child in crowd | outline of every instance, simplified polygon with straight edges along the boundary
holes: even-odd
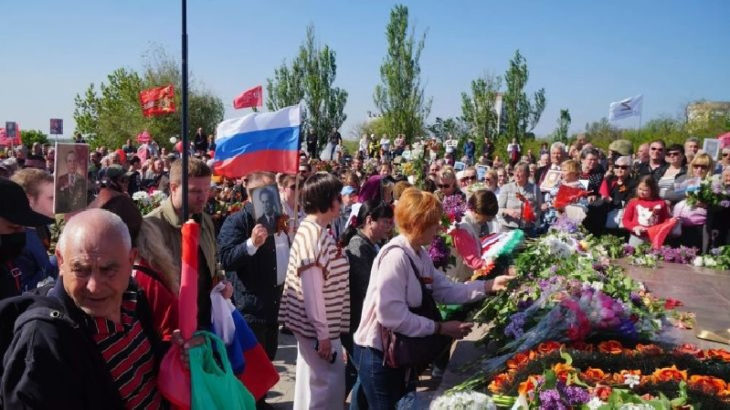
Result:
[[[623,217],[623,226],[631,233],[629,241],[629,244],[634,247],[644,243],[648,240],[648,229],[653,226],[663,223],[670,218],[670,213],[666,202],[659,197],[657,183],[650,174],[641,178],[637,186],[636,198],[629,201],[626,207]]]

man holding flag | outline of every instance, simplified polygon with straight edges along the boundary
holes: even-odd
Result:
[[[256,337],[265,350],[269,360],[274,360],[278,346],[278,314],[287,264],[281,256],[288,256],[288,246],[281,250],[276,243],[276,232],[270,232],[262,223],[257,223],[251,211],[245,207],[240,211],[230,216],[225,220],[218,237],[221,264],[226,271],[234,271],[243,286],[243,297],[238,306]],[[299,157],[298,150],[300,119],[300,110],[298,105],[269,113],[252,113],[241,118],[224,121],[217,126],[218,141],[214,159],[214,166],[217,173],[234,179],[246,175],[248,179],[247,189],[251,198],[253,189],[275,183],[274,174],[270,171],[297,174]],[[257,404],[257,408],[270,408],[262,397]]]

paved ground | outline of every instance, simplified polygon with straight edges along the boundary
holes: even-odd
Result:
[[[296,359],[297,356],[296,343],[294,336],[279,333],[279,347],[274,364],[280,375],[280,381],[269,393],[267,401],[277,409],[291,409],[293,405]],[[418,391],[434,391],[438,386],[439,380],[431,379],[430,374],[421,376],[418,386]],[[347,404],[343,405],[343,409],[349,407],[349,397]]]

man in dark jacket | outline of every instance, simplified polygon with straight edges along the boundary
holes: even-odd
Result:
[[[163,351],[155,332],[149,307],[143,295],[131,282],[131,267],[137,253],[132,249],[127,227],[118,216],[102,209],[93,209],[78,214],[68,222],[61,236],[56,252],[61,273],[60,278],[46,296],[27,295],[9,299],[0,304],[0,328],[2,335],[0,350],[4,352],[0,369],[0,408],[118,409],[131,408],[157,409],[166,405],[156,386],[158,365]],[[12,339],[8,344],[5,336],[11,331]]]
[[[285,272],[286,266],[277,266],[277,250],[274,236],[262,223],[256,223],[252,211],[245,207],[238,212],[229,216],[222,225],[217,241],[221,265],[225,271],[235,271],[239,283],[234,285],[234,289],[239,288],[238,292],[234,293],[235,304],[242,313],[258,341],[263,346],[269,359],[274,360],[278,346],[278,312],[283,289],[283,277],[278,270]],[[250,198],[253,189],[274,183],[274,175],[266,172],[258,172],[247,176],[247,187]],[[262,398],[257,404],[257,408],[269,408]]]
[[[266,351],[269,358],[274,359],[278,344],[278,312],[283,286],[277,279],[276,249],[274,237],[263,224],[255,222],[253,215],[248,209],[244,208],[226,219],[218,236],[218,246],[221,264],[225,271],[235,271],[243,289],[235,301],[255,335]],[[247,187],[250,195],[251,190],[274,182],[273,174],[261,172],[249,175]]]

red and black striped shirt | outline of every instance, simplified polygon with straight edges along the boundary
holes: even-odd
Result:
[[[143,331],[140,321],[135,316],[137,300],[136,292],[128,291],[124,293],[121,309],[121,324],[104,318],[93,318],[91,330],[95,341],[100,350],[117,389],[127,409],[159,409],[162,404],[162,398],[156,386],[157,373],[155,367],[155,360],[150,342]]]

